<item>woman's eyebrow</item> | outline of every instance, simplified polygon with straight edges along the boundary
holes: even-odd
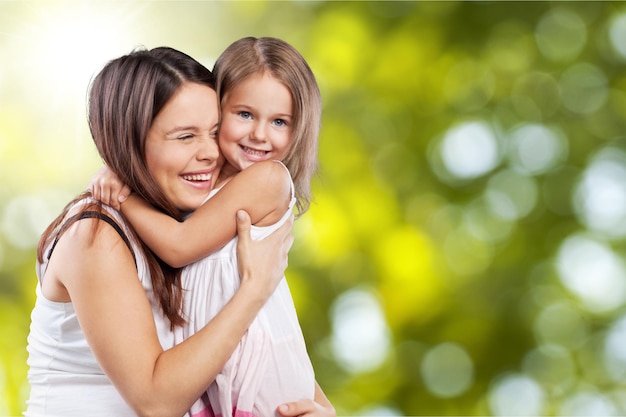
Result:
[[[169,135],[177,133],[181,131],[190,130],[194,130],[198,129],[194,126],[175,126],[175,127],[171,129],[164,134]]]

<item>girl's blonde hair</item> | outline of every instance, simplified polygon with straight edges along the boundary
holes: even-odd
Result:
[[[317,158],[318,138],[321,121],[321,99],[319,89],[314,75],[306,61],[296,49],[286,42],[276,38],[266,37],[259,38],[245,37],[231,44],[216,61],[213,72],[216,78],[217,95],[222,104],[229,92],[249,76],[259,73],[266,72],[286,86],[291,94],[293,102],[293,118],[292,137],[287,154],[283,161],[291,173],[295,187],[297,215],[301,215],[309,209],[311,198],[311,179],[317,169]]]

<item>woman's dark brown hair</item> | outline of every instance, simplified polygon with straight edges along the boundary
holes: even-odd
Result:
[[[148,170],[145,157],[145,143],[149,129],[158,114],[183,84],[188,82],[206,85],[215,89],[215,82],[211,71],[189,56],[172,48],[161,47],[150,50],[138,50],[109,62],[94,79],[91,85],[88,102],[88,121],[92,137],[99,153],[106,165],[139,196],[168,215],[181,220],[184,213],[172,204],[153,179]],[[171,268],[159,259],[142,242],[142,248],[147,260],[154,292],[165,314],[169,319],[172,327],[184,323],[181,311],[183,298],[180,277],[180,269]],[[71,207],[78,201],[89,196],[84,193],[71,202],[46,230],[39,241],[38,258],[42,263],[44,249],[57,234]],[[96,210],[102,212],[102,207],[97,203],[85,206],[80,210]]]

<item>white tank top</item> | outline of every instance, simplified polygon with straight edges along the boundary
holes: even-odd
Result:
[[[49,417],[85,417],[136,416],[101,369],[92,352],[81,329],[72,303],[54,302],[47,299],[42,295],[40,283],[47,266],[47,257],[52,243],[45,251],[44,263],[37,265],[37,275],[39,279],[36,289],[37,298],[31,316],[30,333],[28,337],[28,378],[31,389],[25,416],[30,417],[44,416]],[[146,292],[151,304],[160,341],[165,350],[173,346],[173,334],[170,330],[168,320],[164,317],[158,301],[153,295],[151,281],[146,262],[141,251],[118,212],[107,208],[106,213],[116,220],[129,240],[136,261],[139,278]]]

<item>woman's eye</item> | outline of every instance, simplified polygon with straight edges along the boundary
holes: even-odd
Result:
[[[186,140],[191,139],[195,136],[191,134],[187,134],[185,135],[179,136],[178,139],[181,140]]]

